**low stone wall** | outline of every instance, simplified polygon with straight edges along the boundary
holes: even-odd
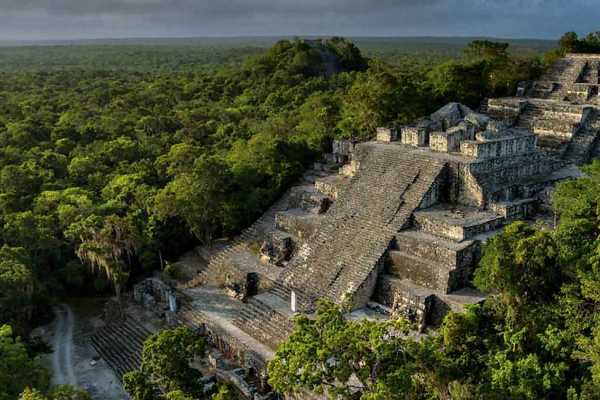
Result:
[[[415,214],[415,225],[419,230],[456,241],[468,240],[479,234],[489,232],[497,229],[504,224],[503,218],[499,216],[486,218],[470,224],[457,224],[445,221],[442,219],[432,217],[424,213],[419,213]]]
[[[536,213],[537,209],[537,199],[525,199],[520,201],[505,203],[490,203],[489,207],[490,209],[504,217],[508,222],[520,219],[524,219],[532,217]]]
[[[449,291],[451,286],[462,287],[458,284],[451,285],[452,268],[447,265],[442,264],[429,259],[422,258],[411,256],[405,252],[401,251],[389,251],[388,264],[386,268],[387,273],[399,279],[407,279],[419,285],[432,290],[439,290],[445,293]]]
[[[460,150],[460,143],[465,140],[472,140],[474,132],[472,128],[469,131],[468,127],[463,128],[457,127],[456,128],[452,128],[445,132],[432,132],[430,135],[429,143],[431,150],[441,152],[450,152]]]
[[[520,99],[504,98],[498,99],[488,99],[487,110],[487,114],[496,119],[512,122],[516,121],[516,120],[524,109],[526,104],[526,101]]]
[[[265,369],[269,360],[266,359],[235,337],[231,335],[204,315],[203,313],[198,310],[189,311],[189,308],[186,313],[179,315],[179,322],[188,326],[207,339],[208,344],[217,349],[227,358],[247,368],[252,368],[257,371],[261,371]]]
[[[533,133],[526,135],[522,135],[483,141],[462,141],[460,144],[460,152],[466,156],[473,157],[479,160],[484,160],[494,158],[507,157],[534,152],[536,149],[536,137]]]

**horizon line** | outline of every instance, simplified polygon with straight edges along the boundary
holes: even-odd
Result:
[[[340,37],[354,39],[467,39],[471,38],[478,39],[514,40],[513,41],[523,40],[540,41],[557,41],[560,39],[525,37],[510,37],[479,35],[451,35],[447,36],[443,35],[350,35],[328,34],[303,34],[301,35],[289,34],[283,35],[216,35],[194,36],[153,36],[93,37],[38,39],[18,39],[14,38],[6,39],[0,39],[0,43],[45,43],[68,42],[103,41],[122,41],[145,40],[171,40],[228,39],[270,39],[293,38],[323,38]]]

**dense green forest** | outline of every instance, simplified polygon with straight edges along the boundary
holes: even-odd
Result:
[[[18,42],[0,41],[0,71],[6,72],[25,71],[55,71],[67,69],[108,70],[151,72],[195,71],[240,66],[247,57],[261,55],[267,52],[278,40],[291,38],[257,37],[225,38],[121,39],[33,42]],[[376,58],[389,64],[414,68],[418,66],[430,67],[435,64],[461,56],[464,48],[475,38],[413,37],[385,38],[352,38],[353,43],[360,48],[363,55],[369,58]],[[511,54],[528,57],[535,57],[556,47],[558,42],[549,40],[512,39],[501,41],[509,44]]]
[[[0,75],[0,324],[11,324],[0,331],[0,353],[15,355],[0,364],[0,376],[12,370],[14,364],[33,363],[34,346],[17,338],[26,334],[56,298],[74,293],[92,294],[114,289],[118,295],[133,279],[160,268],[163,261],[173,260],[197,243],[236,234],[259,215],[331,145],[332,138],[370,139],[377,126],[403,124],[431,112],[449,101],[459,101],[475,107],[486,97],[513,94],[518,81],[535,78],[545,66],[539,55],[510,51],[510,47],[485,41],[474,41],[461,54],[412,54],[381,49],[391,57],[366,57],[352,42],[337,37],[326,40],[284,40],[261,52],[250,46],[238,56],[257,53],[243,60],[227,57],[229,50],[212,50],[196,56],[178,48],[155,51],[150,48],[111,47],[80,50],[71,61],[47,62],[70,52],[64,48],[0,48],[0,56],[12,59]],[[446,366],[448,375],[468,366],[464,380],[447,378],[476,391],[489,376],[491,358],[505,356],[516,370],[505,372],[506,385],[520,377],[515,368],[532,368],[529,384],[543,376],[547,390],[559,390],[570,370],[561,368],[536,375],[536,365],[519,365],[515,353],[502,353],[509,345],[502,337],[514,332],[518,339],[537,347],[529,352],[557,344],[531,340],[544,332],[519,331],[522,327],[504,316],[514,311],[510,302],[503,308],[504,303],[450,319],[445,329],[489,329],[471,354],[454,357],[461,348],[433,347],[422,363],[449,360],[465,363]],[[47,388],[47,373],[31,366],[21,377],[0,388],[0,400],[14,400],[27,383],[43,391]],[[273,382],[282,391],[306,383],[291,381]],[[405,380],[402,368],[386,377]],[[165,58],[169,59],[163,68],[152,67]],[[490,327],[485,318],[494,318],[497,324]],[[135,68],[123,67],[133,58]],[[366,394],[364,398],[392,398]],[[522,393],[539,393],[526,387]],[[463,337],[452,346],[464,345]],[[500,360],[497,368],[509,368]],[[583,379],[574,390],[584,387]],[[106,56],[105,63],[94,61]]]

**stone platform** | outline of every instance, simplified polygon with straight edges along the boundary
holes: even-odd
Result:
[[[600,99],[598,95],[600,56],[569,55],[548,71],[540,82],[522,82],[515,97],[489,100],[477,111],[453,102],[407,126],[378,129],[375,141],[360,143],[344,140],[333,142],[333,153],[325,156],[251,226],[212,255],[199,274],[183,286],[190,300],[180,313],[182,322],[205,327],[222,347],[240,359],[267,360],[291,332],[294,312],[311,314],[317,301],[324,298],[351,308],[348,318],[380,319],[404,314],[421,333],[439,325],[448,311],[460,311],[485,299],[471,287],[471,277],[481,256],[482,245],[515,219],[551,221],[549,201],[554,183],[580,176],[578,166],[600,155]]]

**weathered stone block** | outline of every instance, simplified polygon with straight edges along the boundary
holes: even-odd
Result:
[[[428,290],[406,280],[401,280],[384,274],[379,277],[374,295],[376,301],[386,306],[391,308],[393,313],[405,316],[410,321],[416,324],[421,331],[425,328],[427,315],[432,304],[435,296],[432,291]]]
[[[473,132],[472,127],[462,126],[456,126],[445,132],[432,132],[430,135],[430,148],[435,151],[444,152],[450,152],[460,150],[460,143],[464,140],[468,140],[473,138]]]
[[[481,233],[489,232],[497,229],[503,225],[504,221],[502,217],[494,213],[469,209],[448,209],[440,207],[432,209],[415,212],[415,226],[419,229],[427,233],[458,241],[468,240]]]
[[[349,140],[334,140],[332,144],[332,153],[334,154],[335,162],[340,163],[344,163],[349,160],[354,149],[354,143]]]
[[[402,130],[401,140],[403,144],[405,144],[417,147],[424,147],[428,146],[429,142],[429,134],[426,128],[413,126],[409,127],[403,127]]]
[[[537,199],[524,199],[512,202],[508,202],[490,203],[489,208],[493,211],[504,217],[507,221],[511,221],[529,218],[535,215],[537,207]]]
[[[459,103],[449,103],[441,108],[430,116],[431,120],[440,123],[442,130],[446,130],[451,127],[455,126],[463,120],[464,116],[472,112],[472,110],[468,107]]]
[[[298,210],[290,210],[277,213],[275,219],[277,229],[283,230],[300,239],[305,239],[311,236],[315,231],[318,225],[319,216],[314,214],[308,214]]]
[[[534,152],[536,149],[536,135],[532,133],[526,133],[515,135],[502,135],[502,131],[496,136],[494,136],[495,132],[486,131],[488,132],[477,133],[479,141],[463,141],[460,145],[460,152],[465,155],[479,159],[485,159],[505,157]]]
[[[473,112],[471,113],[470,113],[465,116],[465,120],[477,128],[477,130],[483,130],[487,129],[488,124],[491,120],[491,119],[488,115]]]
[[[377,141],[386,142],[390,142],[397,141],[399,136],[398,134],[398,130],[396,128],[392,128],[380,127],[378,128],[377,129]]]

